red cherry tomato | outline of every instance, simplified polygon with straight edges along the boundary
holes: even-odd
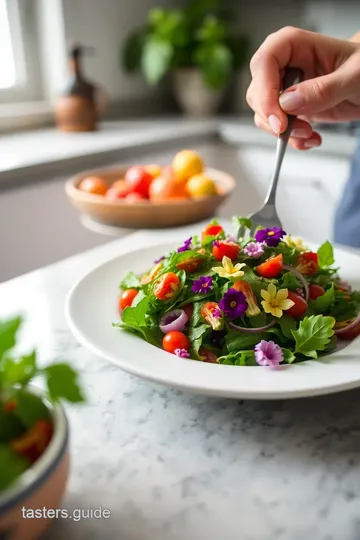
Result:
[[[309,297],[311,300],[315,300],[325,294],[325,289],[319,285],[315,284],[311,284],[309,287]]]
[[[193,313],[194,308],[193,304],[187,304],[182,308],[185,312],[187,316],[189,321],[190,321]]]
[[[47,420],[38,420],[30,429],[18,438],[11,441],[10,444],[11,449],[18,454],[30,460],[31,464],[39,458],[46,448],[51,440],[53,429],[52,423]]]
[[[176,349],[184,349],[188,350],[190,347],[190,341],[188,337],[182,332],[178,331],[172,331],[167,333],[164,337],[162,342],[164,350],[171,353],[174,353]]]
[[[131,307],[134,300],[138,293],[138,289],[127,289],[122,292],[120,296],[119,303],[119,310],[122,311],[127,307]]]
[[[318,257],[317,253],[311,252],[305,252],[300,255],[298,259],[297,268],[302,274],[307,275],[313,275],[317,273],[318,269]]]
[[[203,258],[200,258],[192,257],[177,264],[176,266],[179,270],[183,270],[188,273],[191,273],[197,270],[201,265],[203,261]]]
[[[203,361],[207,363],[217,363],[217,358],[215,354],[211,351],[203,347],[201,347],[199,351],[199,354]]]
[[[297,317],[301,317],[306,311],[308,307],[308,305],[304,298],[297,294],[292,291],[288,291],[288,299],[289,299],[294,302],[294,305],[289,309],[285,311],[286,315],[297,318]]]
[[[240,246],[234,242],[219,241],[215,243],[212,249],[212,253],[216,260],[221,261],[223,258],[225,256],[234,261],[238,256],[240,250]]]
[[[122,192],[114,188],[109,188],[111,189],[108,189],[105,195],[105,198],[108,199],[112,200],[123,199],[126,197],[127,193]]]
[[[202,233],[201,237],[203,242],[207,236],[216,236],[220,233],[223,232],[223,228],[220,225],[210,224],[202,231]]]
[[[269,259],[255,268],[257,273],[262,277],[270,279],[275,278],[280,274],[283,269],[283,258],[282,253],[278,255]]]
[[[168,272],[159,278],[158,282],[155,285],[154,290],[154,294],[158,299],[163,300],[168,300],[174,297],[177,293],[179,289],[180,283],[179,278],[176,274],[172,272]]]
[[[137,202],[141,200],[145,200],[145,197],[144,197],[140,194],[136,192],[133,192],[126,195],[125,200],[128,203],[132,203]]]
[[[125,179],[132,192],[137,193],[141,195],[147,199],[149,195],[149,188],[151,183],[153,179],[152,175],[147,171],[145,167],[141,166],[133,166],[126,171]]]

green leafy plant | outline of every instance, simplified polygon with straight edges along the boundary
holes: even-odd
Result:
[[[221,6],[220,0],[195,0],[190,2],[186,8],[181,10],[154,8],[149,11],[147,24],[143,27],[135,29],[125,40],[122,47],[122,63],[125,70],[129,73],[142,72],[147,82],[152,85],[160,82],[168,72],[180,68],[195,67],[201,71],[204,81],[207,86],[216,90],[224,88],[228,83],[233,71],[242,67],[247,61],[249,54],[249,41],[245,36],[233,33],[230,29],[229,21],[231,14],[225,13]]]
[[[77,380],[77,373],[67,363],[56,363],[43,367],[38,365],[36,351],[20,356],[15,355],[13,351],[16,344],[18,332],[23,322],[21,317],[16,317],[11,319],[0,322],[0,476],[0,491],[7,487],[38,458],[45,449],[51,438],[53,429],[51,417],[47,402],[57,403],[63,401],[78,403],[85,401]],[[39,377],[45,384],[45,390],[42,394],[33,392],[29,386],[32,380]]]

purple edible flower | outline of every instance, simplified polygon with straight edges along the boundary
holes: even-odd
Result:
[[[175,348],[174,354],[180,358],[189,358],[190,356],[189,352],[185,349],[183,349],[177,348],[176,350]]]
[[[191,237],[184,241],[183,247],[182,245],[177,251],[179,252],[183,252],[191,249],[191,247],[192,237]]]
[[[255,238],[257,242],[264,242],[270,247],[277,247],[282,238],[286,235],[286,232],[280,228],[276,227],[272,227],[274,228],[269,228],[261,229],[255,234]]]
[[[242,317],[245,313],[248,307],[248,304],[244,293],[240,291],[230,288],[224,295],[220,301],[219,306],[223,313],[230,319],[234,319]]]
[[[212,314],[214,318],[221,318],[223,314],[222,315],[222,311],[218,308],[215,308]]]
[[[225,239],[226,242],[235,243],[237,243],[236,238],[232,235],[227,235]]]
[[[269,366],[275,368],[277,368],[284,358],[283,353],[280,346],[276,344],[272,341],[261,340],[255,347],[255,358],[257,363],[262,366]]]
[[[193,281],[192,287],[192,291],[196,293],[200,293],[207,294],[213,287],[213,280],[211,276],[202,276],[198,279]]]
[[[217,240],[216,239],[213,243],[213,247],[214,246],[218,247],[220,244],[221,243]]]
[[[250,242],[244,249],[244,253],[250,257],[252,257],[256,259],[260,257],[264,254],[264,247],[263,243],[259,242]]]
[[[165,256],[162,256],[158,258],[159,259],[154,260],[154,264],[158,264],[159,263],[165,259]]]

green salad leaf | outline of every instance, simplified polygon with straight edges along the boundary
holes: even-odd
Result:
[[[333,248],[332,244],[328,241],[324,242],[319,248],[317,252],[318,256],[318,261],[320,269],[321,268],[327,268],[332,265],[334,264],[334,255]]]
[[[334,333],[333,329],[335,322],[335,318],[318,315],[314,315],[309,317],[306,317],[300,322],[298,330],[294,330],[292,331],[295,341],[295,354],[299,354],[316,359],[318,356],[317,351],[324,351]]]
[[[329,312],[335,301],[335,293],[334,284],[332,283],[330,288],[321,296],[316,299],[309,302],[310,307],[318,314],[320,313],[324,314]]]
[[[123,279],[120,283],[120,288],[124,290],[132,288],[136,289],[140,289],[141,288],[141,284],[139,279],[138,276],[136,276],[134,272],[128,272],[128,273]]]
[[[278,323],[280,327],[282,332],[287,339],[293,340],[293,331],[295,331],[297,327],[297,323],[296,323],[295,319],[292,318],[287,316],[288,315],[284,315],[279,319]]]
[[[255,359],[255,355],[254,350],[241,350],[239,351],[233,352],[218,358],[218,363],[227,365],[248,366],[256,366],[257,364]]]
[[[257,345],[260,341],[264,339],[266,340],[268,336],[265,332],[259,333],[251,333],[251,334],[239,332],[235,330],[229,330],[225,338],[226,347],[229,353],[234,352],[241,350],[246,350]]]

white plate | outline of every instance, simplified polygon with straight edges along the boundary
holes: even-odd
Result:
[[[235,398],[269,399],[302,397],[330,393],[360,386],[360,339],[355,340],[347,347],[317,361],[308,361],[274,370],[264,367],[244,367],[212,364],[179,358],[149,344],[136,336],[112,327],[112,322],[117,320],[117,301],[120,280],[130,269],[137,273],[146,271],[153,263],[155,257],[174,249],[175,243],[143,249],[119,256],[103,264],[83,277],[73,288],[69,294],[66,304],[66,315],[71,331],[80,342],[100,356],[128,372],[141,377],[174,387],[208,395]],[[341,277],[360,289],[360,256],[344,250],[335,249],[336,263],[341,267]]]

